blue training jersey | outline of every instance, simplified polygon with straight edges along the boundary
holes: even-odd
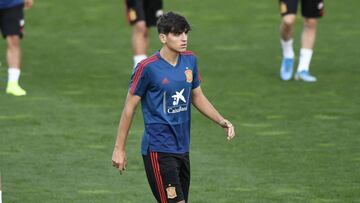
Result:
[[[23,4],[23,0],[0,0],[0,9],[9,8],[22,4]]]
[[[194,54],[189,51],[179,54],[177,65],[173,66],[163,59],[158,52],[138,64],[132,75],[130,85],[130,93],[141,97],[141,104],[145,127],[141,147],[141,154],[146,155],[148,150],[157,152],[176,153],[185,153],[189,151],[190,137],[191,105],[192,89],[199,87],[200,83],[200,76],[197,67],[197,60]]]

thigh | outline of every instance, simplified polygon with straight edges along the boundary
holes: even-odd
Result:
[[[155,169],[153,166],[151,156],[149,152],[147,155],[143,155],[143,158],[144,166],[148,182],[152,192],[155,198],[158,202],[161,202],[161,196],[165,195],[164,194],[160,194],[157,182],[158,182],[157,176],[155,176]]]
[[[145,1],[144,7],[145,13],[146,23],[148,27],[153,26],[155,26],[159,17],[162,15],[163,15],[163,1],[161,0],[152,0],[150,1]]]
[[[189,155],[188,153],[184,155],[181,158],[180,176],[180,180],[184,197],[184,198],[187,203],[189,193],[190,181],[190,164]]]
[[[145,20],[145,15],[144,4],[143,0],[126,0],[126,13],[128,21],[131,25],[132,25],[139,21],[144,20]]]
[[[298,4],[298,0],[279,0],[280,12],[281,15],[283,16],[289,14],[296,14],[297,12]]]
[[[158,202],[164,202],[175,203],[181,201],[185,199],[183,193],[179,175],[180,165],[177,160],[172,154],[164,153],[152,152],[148,152],[147,156],[143,156],[145,168],[149,184],[154,195]]]
[[[322,16],[323,16],[324,10],[324,1],[322,0],[302,0],[301,2],[301,6],[302,14],[304,17],[311,18],[318,18]]]
[[[179,160],[179,155],[175,154],[163,153],[156,153],[156,159],[154,160],[158,159],[160,170],[161,175],[163,182],[167,200],[169,203],[178,202],[184,200],[185,200],[183,189],[183,184],[181,181],[181,169],[182,171],[181,164],[182,160],[180,158]]]
[[[0,20],[2,21],[0,23],[1,27],[1,31],[4,38],[7,36],[16,35],[22,37],[23,35],[23,31],[25,22],[24,20],[23,5],[20,5],[15,7],[4,9],[1,10],[1,16]]]

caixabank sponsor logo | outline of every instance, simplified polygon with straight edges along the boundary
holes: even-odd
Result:
[[[173,103],[173,106],[167,108],[167,113],[172,114],[181,112],[186,111],[187,111],[188,107],[187,106],[187,102],[184,96],[184,92],[185,88],[183,88],[183,89],[179,91],[175,91],[175,94],[170,97],[173,99],[172,105]]]

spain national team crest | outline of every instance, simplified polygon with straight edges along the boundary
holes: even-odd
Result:
[[[186,78],[186,82],[191,83],[193,80],[193,75],[192,70],[188,69],[187,67],[185,72]]]
[[[177,197],[176,190],[177,189],[173,186],[170,186],[166,188],[167,196],[169,199],[173,199]]]

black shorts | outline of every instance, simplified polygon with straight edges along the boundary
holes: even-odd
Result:
[[[300,2],[301,1],[301,8],[302,16],[309,18],[318,18],[324,15],[324,2],[323,0],[299,0]],[[280,10],[281,15],[283,16],[289,14],[296,14],[297,12],[298,4],[298,0],[283,0],[279,0]]]
[[[190,180],[190,166],[189,155],[188,153],[182,154],[177,154],[154,152],[150,152],[145,156],[143,155],[144,164],[147,177],[150,186],[154,196],[159,203],[173,203],[185,200],[187,203],[189,190]]]
[[[154,26],[155,26],[158,19],[163,13],[163,4],[162,0],[126,0],[126,10],[128,22],[132,25],[137,22],[143,20],[146,22],[147,27]]]
[[[21,37],[22,39],[24,26],[25,20],[24,22],[23,4],[17,6],[9,8],[1,9],[0,10],[0,29],[2,34],[5,39],[6,37],[7,36],[16,35]]]

